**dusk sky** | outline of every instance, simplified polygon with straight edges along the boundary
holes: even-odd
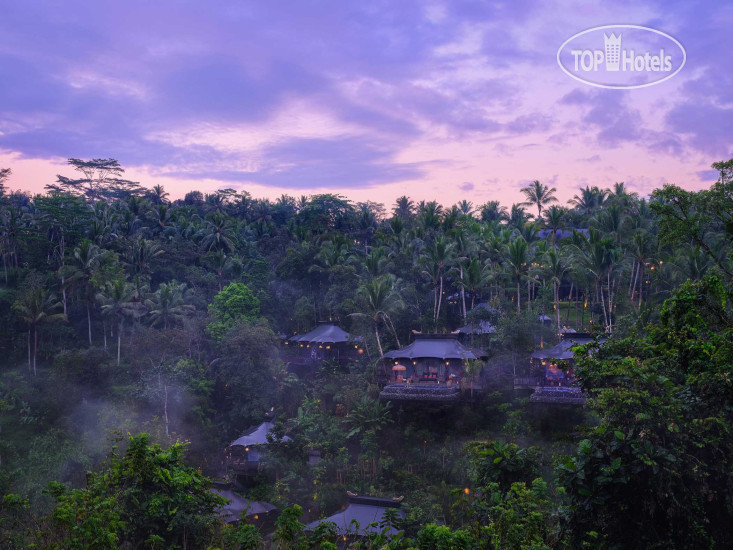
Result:
[[[643,196],[668,181],[692,190],[710,185],[716,177],[709,164],[733,157],[733,2],[661,1],[657,2],[395,1],[136,2],[0,1],[0,168],[12,168],[9,188],[40,192],[60,174],[72,176],[66,158],[117,158],[129,177],[149,187],[162,183],[175,199],[194,189],[206,192],[228,187],[248,190],[255,198],[335,192],[356,201],[375,200],[390,206],[400,194],[450,205],[464,198],[477,204],[496,199],[506,205],[522,200],[519,189],[535,178],[556,188],[563,203],[585,185],[607,187],[620,180]],[[676,38],[687,51],[687,63],[678,74],[659,85],[633,90],[598,89],[572,79],[559,68],[555,55],[563,41],[586,28],[614,24],[634,24],[658,29]]]

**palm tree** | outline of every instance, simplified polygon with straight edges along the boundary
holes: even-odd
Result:
[[[357,317],[367,318],[371,320],[375,334],[378,350],[382,358],[384,354],[379,333],[379,323],[384,321],[394,334],[398,346],[400,345],[398,337],[391,320],[390,315],[395,313],[403,307],[403,302],[395,290],[395,280],[390,274],[364,282],[360,287],[358,293],[363,303],[363,311],[351,315]]]
[[[140,237],[139,239],[133,240],[125,251],[123,260],[129,268],[131,277],[135,278],[150,273],[151,263],[153,259],[164,254],[164,250],[157,242]]]
[[[557,233],[564,225],[567,212],[567,208],[562,207],[555,205],[553,205],[545,210],[545,227],[551,230],[552,237],[551,241],[556,248]]]
[[[462,283],[464,276],[464,262],[468,261],[470,255],[476,252],[477,246],[475,242],[472,238],[472,234],[468,232],[462,227],[458,227],[451,232],[451,236],[453,237],[457,255],[458,270],[462,307],[462,315],[465,321],[467,313],[466,308],[465,291]]]
[[[527,214],[525,210],[521,205],[517,204],[513,204],[510,213],[508,222],[510,226],[519,229],[523,227],[529,220],[531,216]]]
[[[144,303],[148,310],[151,325],[154,326],[162,324],[164,329],[168,329],[171,322],[176,323],[195,311],[195,307],[187,302],[191,299],[192,293],[191,289],[188,289],[186,283],[179,283],[175,280],[168,283],[161,283],[156,291],[147,298]]]
[[[612,274],[614,266],[618,259],[618,253],[611,238],[601,236],[597,230],[591,230],[590,235],[582,247],[573,245],[572,249],[573,261],[576,269],[590,273],[595,280],[595,284],[597,297],[601,304],[604,317],[605,328],[607,332],[611,332],[612,326],[613,296]],[[604,279],[607,291],[604,295]]]
[[[217,211],[207,217],[206,222],[206,226],[202,231],[201,246],[207,251],[214,249],[220,249],[226,252],[232,252],[235,248],[235,244],[236,240],[232,221],[229,217],[217,210]]]
[[[33,375],[36,376],[36,369],[38,338],[38,329],[39,325],[60,320],[66,320],[66,316],[62,313],[55,313],[62,305],[53,293],[48,293],[43,287],[33,285],[20,294],[13,306],[19,318],[28,325],[28,367],[33,370]],[[31,356],[31,332],[33,344]]]
[[[148,193],[147,195],[151,202],[156,205],[164,204],[169,203],[168,198],[170,194],[165,191],[163,186],[158,184],[154,186]]]
[[[580,194],[577,194],[567,202],[579,210],[582,214],[587,215],[591,214],[596,210],[602,208],[606,202],[608,191],[599,189],[597,186],[591,187],[587,186],[580,190]]]
[[[221,292],[223,288],[223,281],[224,273],[233,271],[232,268],[238,264],[237,260],[220,249],[205,255],[203,258],[205,264],[216,272],[219,292]]]
[[[500,205],[499,201],[490,201],[479,207],[481,220],[485,222],[499,222],[507,220],[508,218],[506,207]]]
[[[529,269],[529,261],[528,244],[523,238],[519,237],[512,240],[506,248],[506,260],[510,270],[513,279],[516,285],[517,314],[521,314],[521,283],[527,276]]]
[[[436,330],[441,308],[445,269],[452,259],[452,255],[455,244],[448,242],[444,237],[438,237],[429,245],[424,250],[424,254],[420,259],[421,263],[425,266],[423,273],[431,279],[434,287],[434,323]]]
[[[407,196],[400,196],[396,201],[395,206],[393,210],[394,217],[404,219],[410,219],[414,216],[415,206],[414,202],[410,200]]]
[[[440,225],[443,212],[443,208],[435,201],[423,202],[420,203],[418,210],[418,217],[424,230],[428,231],[438,229]]]
[[[136,313],[135,304],[133,300],[135,293],[135,287],[131,284],[121,279],[117,279],[107,283],[102,291],[97,294],[97,299],[101,304],[102,314],[107,317],[117,318],[117,365],[119,368],[120,363],[121,345],[121,338],[124,319]]]
[[[553,195],[557,190],[541,183],[537,180],[535,180],[526,187],[521,189],[521,192],[527,197],[527,201],[522,204],[529,205],[535,205],[538,209],[537,219],[541,219],[542,210],[546,205],[553,202],[557,202],[557,198]]]
[[[461,213],[465,216],[470,216],[473,212],[473,204],[469,201],[465,200],[461,200],[457,205],[457,206]]]
[[[632,268],[632,272],[630,276],[630,285],[629,298],[633,303],[637,289],[637,279],[638,281],[638,303],[637,308],[640,309],[642,304],[643,285],[645,278],[644,270],[648,261],[653,258],[655,245],[654,238],[651,234],[643,230],[639,230],[633,234],[630,244],[630,253],[633,260]],[[690,248],[684,247],[685,251]]]
[[[559,335],[561,324],[560,317],[559,294],[559,288],[567,268],[558,251],[554,249],[550,249],[545,253],[546,265],[546,272],[550,279],[553,285],[553,293],[554,307],[556,316],[557,330]]]
[[[79,246],[75,248],[71,257],[70,262],[65,268],[67,279],[70,285],[79,287],[86,307],[88,326],[88,337],[89,345],[92,346],[91,309],[94,304],[94,289],[92,281],[101,263],[103,256],[103,251],[95,244],[89,241],[83,241]]]
[[[493,275],[490,265],[482,263],[478,258],[472,258],[465,266],[464,275],[460,283],[461,287],[471,295],[471,309],[475,308],[475,299],[489,284]]]
[[[371,250],[369,254],[365,257],[363,262],[366,273],[368,279],[374,279],[384,274],[387,263],[388,262],[384,248],[378,247]]]

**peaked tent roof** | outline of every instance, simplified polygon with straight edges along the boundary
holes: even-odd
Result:
[[[307,524],[306,529],[313,530],[322,522],[332,522],[336,524],[339,535],[345,535],[351,531],[353,534],[352,520],[359,523],[359,534],[370,532],[375,533],[383,532],[379,526],[368,526],[374,522],[378,524],[382,521],[387,508],[400,508],[400,503],[391,499],[357,496],[349,498],[349,505],[343,510],[327,518]],[[386,534],[392,536],[402,531],[390,527]],[[405,515],[403,511],[398,510],[398,517],[403,519]]]
[[[272,432],[274,425],[272,422],[266,421],[256,427],[249,430],[243,435],[232,443],[231,446],[245,446],[263,445],[268,444],[267,437],[268,433]],[[284,436],[282,441],[293,441],[288,436]]]
[[[388,352],[384,354],[384,358],[401,359],[432,358],[449,359],[476,359],[484,354],[483,351],[470,349],[464,346],[456,339],[456,335],[452,334],[446,335],[441,334],[437,335],[425,335],[419,334],[415,336],[415,341],[401,349]]]
[[[572,349],[573,347],[587,344],[593,341],[593,337],[584,333],[565,333],[560,343],[551,348],[536,351],[530,356],[534,359],[549,359],[547,358],[562,360],[572,359],[574,356]],[[606,341],[603,337],[599,341]]]
[[[242,512],[246,511],[246,518],[258,514],[266,514],[278,509],[273,505],[266,502],[251,501],[247,499],[230,489],[212,489],[212,491],[225,498],[230,501],[220,509],[219,514],[226,522],[240,521]]]
[[[492,334],[496,332],[496,328],[488,321],[482,320],[472,324],[470,323],[464,326],[457,329],[460,333],[465,334]]]
[[[319,325],[308,333],[301,335],[295,335],[287,340],[293,342],[322,343],[340,343],[350,341],[360,341],[362,337],[353,337],[348,333],[336,325],[328,323],[324,323]]]

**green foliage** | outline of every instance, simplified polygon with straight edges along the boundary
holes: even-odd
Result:
[[[89,474],[87,488],[68,491],[61,483],[51,483],[49,493],[57,500],[53,512],[47,519],[48,524],[38,535],[45,538],[49,547],[70,548],[115,548],[128,543],[137,548],[142,544],[158,544],[164,547],[177,547],[187,545],[199,547],[210,538],[218,522],[217,508],[224,504],[225,500],[209,491],[209,480],[183,462],[184,444],[176,443],[165,449],[150,443],[148,434],[141,434],[128,438],[128,447],[122,457],[113,452],[102,472]]]
[[[530,482],[538,473],[540,457],[539,449],[533,447],[522,448],[515,444],[498,441],[477,442],[469,443],[466,449],[470,461],[474,483],[478,487],[486,487],[493,483],[497,483],[502,490],[508,490],[513,482]]]
[[[222,550],[259,550],[264,548],[264,542],[257,528],[253,525],[246,524],[245,522],[240,522],[237,526],[227,525],[222,529],[221,537],[222,539]]]
[[[276,528],[274,538],[277,544],[276,548],[279,550],[290,549],[304,549],[308,547],[304,532],[305,526],[299,521],[303,514],[301,507],[297,504],[283,510],[276,523]]]
[[[730,493],[724,487],[731,487],[730,458],[733,454],[729,436],[733,423],[730,385],[732,364],[729,294],[714,277],[696,284],[686,283],[667,302],[663,310],[661,327],[651,329],[647,339],[619,341],[584,359],[578,372],[583,386],[596,388],[596,396],[592,403],[601,420],[596,428],[588,430],[575,455],[559,464],[558,472],[570,498],[569,525],[578,543],[593,531],[595,544],[658,547],[726,546],[731,544],[730,531],[724,527],[732,521]]]
[[[466,530],[460,530],[452,531],[447,527],[434,524],[428,524],[418,533],[417,540],[417,548],[420,550],[469,550],[472,546],[472,537]]]
[[[212,304],[209,308],[211,320],[207,326],[207,333],[215,339],[221,341],[226,333],[237,323],[241,321],[253,322],[258,318],[260,305],[259,301],[244,283],[232,283],[216,295]]]

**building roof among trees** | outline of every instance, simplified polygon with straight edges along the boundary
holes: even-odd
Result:
[[[242,512],[246,512],[246,517],[268,513],[277,510],[275,506],[269,503],[249,500],[230,489],[222,489],[216,488],[211,490],[230,501],[220,509],[219,514],[226,523],[241,521]]]
[[[466,334],[492,334],[496,333],[496,329],[489,321],[481,320],[473,323],[470,323],[457,329],[459,333]]]
[[[400,508],[400,502],[392,499],[363,496],[349,496],[349,504],[345,509],[327,518],[309,523],[306,528],[313,531],[321,522],[333,522],[337,527],[339,535],[354,534],[353,520],[359,523],[359,534],[374,532],[381,532],[382,528],[378,526],[368,526],[375,521],[378,525],[383,520],[386,509],[393,508],[397,509],[398,518],[404,518],[405,514]],[[387,531],[387,536],[393,536],[402,531],[391,527]]]
[[[231,444],[231,446],[245,446],[264,445],[268,444],[267,438],[267,434],[273,432],[274,425],[272,422],[266,421],[256,427],[252,428]],[[282,441],[292,441],[292,439],[287,436],[283,436]]]
[[[572,359],[574,356],[572,349],[573,347],[587,344],[595,339],[593,336],[587,333],[565,333],[560,343],[550,348],[538,350],[533,353],[531,357],[534,359],[550,359],[565,360]],[[601,338],[602,342],[606,338]]]
[[[384,354],[384,358],[401,359],[436,358],[444,360],[449,359],[476,359],[486,355],[482,350],[468,348],[462,345],[457,339],[457,334],[416,334],[414,342],[398,350],[394,350]]]
[[[313,343],[317,344],[330,343],[341,343],[351,341],[361,341],[362,337],[353,337],[347,332],[335,325],[330,323],[324,323],[319,325],[308,333],[301,335],[295,335],[287,340],[291,342]]]

